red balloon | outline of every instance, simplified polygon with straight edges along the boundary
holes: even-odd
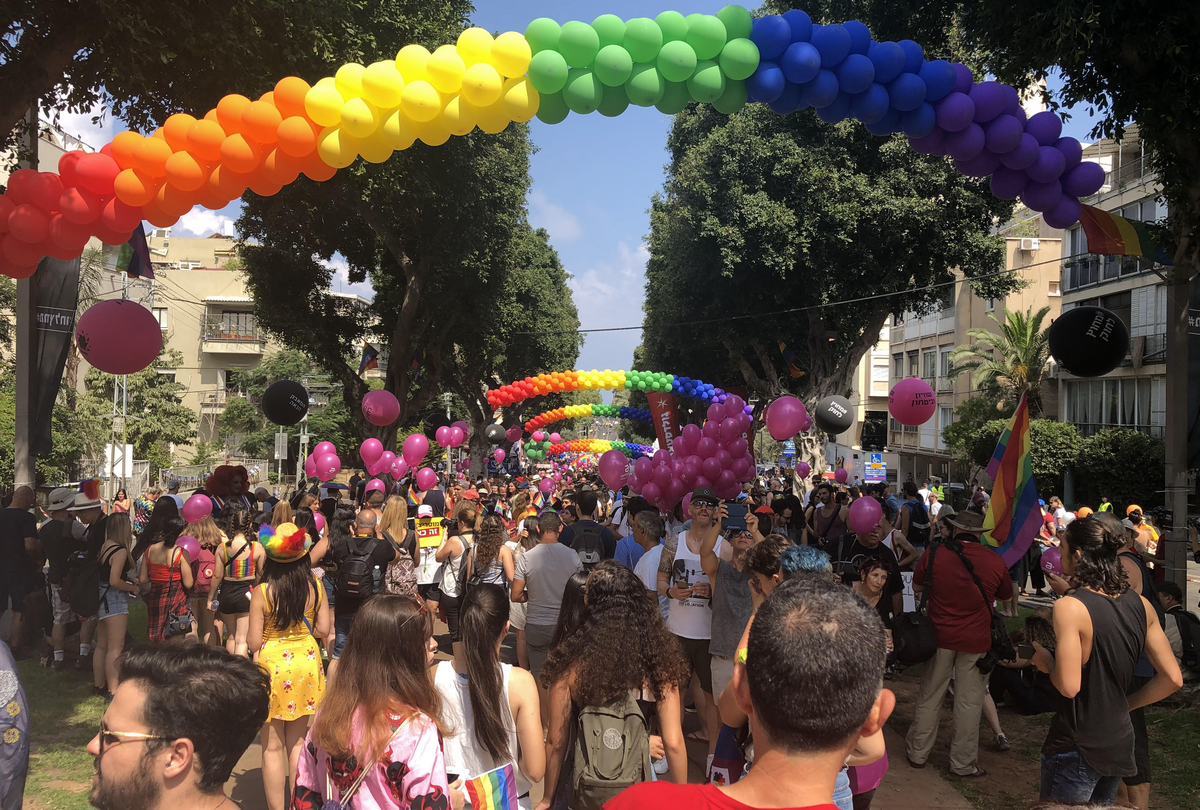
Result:
[[[130,206],[114,196],[105,205],[101,213],[100,222],[112,232],[130,234],[142,222],[142,212],[140,207]],[[126,241],[130,238],[126,236]]]
[[[76,164],[76,168],[81,186],[94,193],[102,196],[113,193],[113,184],[120,168],[114,159],[108,155],[101,153],[99,154],[86,154],[80,158]]]
[[[45,252],[40,244],[31,244],[16,238],[10,234],[4,237],[0,252],[9,264],[21,267],[36,267]]]
[[[157,318],[147,309],[134,301],[113,299],[101,301],[88,308],[78,320],[77,330],[77,343],[81,353],[90,365],[102,371],[113,374],[132,374],[147,368],[157,357],[162,347],[162,332]]]
[[[31,244],[39,243],[48,237],[49,215],[31,203],[24,203],[17,206],[8,218],[9,231],[12,237]]]
[[[79,185],[79,180],[77,166],[79,159],[87,154],[81,150],[75,150],[64,153],[60,158],[58,164],[58,174],[60,178],[64,189]]]
[[[49,214],[58,210],[59,200],[63,191],[63,184],[58,174],[43,172],[39,172],[31,185],[31,197],[33,204]]]
[[[49,227],[49,234],[52,241],[58,246],[65,249],[75,248],[75,255],[80,255],[91,235],[91,230],[90,226],[74,223],[66,218],[59,212],[51,217]]]
[[[0,274],[17,280],[30,277],[37,269],[37,264],[27,266],[23,265],[15,265],[8,261],[4,256],[0,255]]]
[[[16,205],[7,195],[0,195],[0,234],[8,233],[8,217],[16,209]]]
[[[36,181],[38,171],[27,168],[23,168],[15,171],[10,175],[6,185],[6,196],[16,205],[31,203],[33,199],[32,195],[33,185]]]
[[[104,201],[100,196],[82,188],[66,188],[60,196],[59,205],[59,212],[69,220],[78,224],[87,224],[97,220],[104,206]]]

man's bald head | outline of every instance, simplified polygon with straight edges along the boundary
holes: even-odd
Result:
[[[359,513],[356,518],[356,526],[358,531],[364,533],[373,532],[376,526],[377,518],[375,512],[368,509]]]
[[[35,498],[34,492],[31,487],[23,485],[17,488],[14,493],[10,504],[10,508],[19,509],[28,509],[34,504]]]

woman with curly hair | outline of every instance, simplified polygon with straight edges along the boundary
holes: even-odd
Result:
[[[463,564],[467,567],[466,579],[472,583],[502,585],[507,592],[509,583],[513,580],[515,571],[515,562],[511,549],[506,546],[507,534],[503,519],[498,515],[491,513],[481,519],[477,536],[477,541]]]
[[[688,668],[678,644],[667,629],[655,600],[633,571],[611,560],[602,560],[593,570],[586,584],[587,615],[580,628],[551,650],[541,673],[541,682],[550,692],[545,795],[537,810],[546,810],[554,799],[563,769],[574,713],[582,708],[612,706],[635,696],[644,715],[651,706],[657,717],[672,781],[685,784],[687,777],[687,760],[681,724],[680,690],[688,677]],[[579,793],[581,773],[575,772],[572,779],[575,794]],[[652,778],[647,771],[642,780]]]

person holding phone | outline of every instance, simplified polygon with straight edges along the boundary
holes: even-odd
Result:
[[[710,534],[703,539],[700,549],[700,562],[705,574],[712,583],[711,634],[709,645],[713,694],[720,695],[731,679],[738,642],[754,610],[751,586],[753,575],[744,562],[748,550],[763,539],[757,516],[740,507],[743,513],[740,519],[728,518],[728,510],[740,506],[736,504],[720,504],[718,511],[720,522],[729,526],[721,537],[731,550],[731,560],[720,559],[714,551],[718,535]]]

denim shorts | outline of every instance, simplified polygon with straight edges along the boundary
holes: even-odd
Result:
[[[348,636],[354,616],[347,616],[335,617],[334,622],[335,637],[333,648],[330,652],[331,659],[336,660],[339,658],[347,642]]]
[[[853,806],[853,795],[847,769],[843,767],[838,774],[834,787],[832,802],[839,810],[852,810]]]
[[[106,581],[99,584],[100,594],[100,603],[96,619],[102,620],[109,617],[129,613],[128,602],[129,595],[124,591],[111,587]]]
[[[1116,797],[1121,776],[1103,776],[1089,764],[1077,747],[1062,753],[1041,755],[1040,800],[1053,800],[1067,804],[1096,804],[1104,806],[1111,804]]]

